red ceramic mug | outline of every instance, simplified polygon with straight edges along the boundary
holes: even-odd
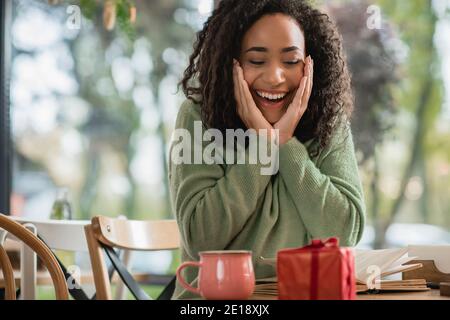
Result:
[[[189,261],[182,263],[177,270],[177,278],[181,285],[188,290],[201,296],[206,299],[217,300],[244,300],[249,298],[253,293],[255,286],[255,279],[252,261],[252,255],[251,251],[237,250],[224,250],[222,251],[203,251],[199,253],[200,257],[200,262]],[[195,288],[186,283],[181,274],[182,269],[189,266],[199,267],[198,280],[198,288]]]

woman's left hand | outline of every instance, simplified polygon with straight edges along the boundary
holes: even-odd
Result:
[[[304,69],[304,76],[301,81],[293,100],[289,106],[286,112],[277,123],[274,124],[274,129],[279,129],[279,144],[282,145],[292,138],[296,128],[300,120],[307,109],[313,86],[313,69],[314,63],[310,56],[308,56]]]

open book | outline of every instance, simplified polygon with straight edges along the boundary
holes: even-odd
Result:
[[[364,292],[369,290],[394,291],[424,291],[429,290],[424,279],[408,280],[388,280],[382,278],[404,272],[421,268],[423,264],[413,264],[406,265],[404,264],[417,258],[407,256],[408,248],[401,248],[399,249],[365,250],[355,249],[355,273],[357,292]],[[258,279],[256,283],[254,295],[277,295],[277,277],[272,278]],[[272,265],[276,270],[276,258],[268,258],[260,257],[260,262],[266,264]]]
[[[357,288],[357,292],[363,292],[372,289],[384,291],[424,291],[429,290],[424,279],[404,280],[387,280],[382,278],[400,273],[417,269],[422,267],[421,263],[404,265],[418,257],[408,257],[408,248],[401,248],[399,249],[365,250],[355,249],[355,275]]]

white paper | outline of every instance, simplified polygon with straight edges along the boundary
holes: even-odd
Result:
[[[357,282],[366,283],[367,278],[373,275],[375,268],[378,268],[379,274],[380,276],[391,268],[396,265],[395,262],[403,257],[408,252],[408,248],[402,248],[398,249],[392,249],[370,250],[363,250],[355,249],[355,270]]]

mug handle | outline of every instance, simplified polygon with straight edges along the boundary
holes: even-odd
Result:
[[[176,275],[178,280],[183,287],[189,291],[190,291],[199,295],[201,295],[200,290],[199,288],[196,288],[189,285],[184,279],[181,274],[182,269],[189,266],[201,267],[201,262],[188,261],[183,263],[177,268]]]

